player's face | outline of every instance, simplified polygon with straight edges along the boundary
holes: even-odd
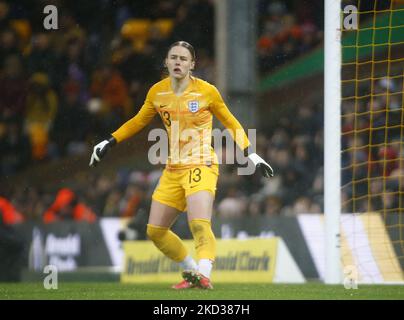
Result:
[[[169,75],[177,79],[182,79],[189,75],[190,70],[194,69],[194,62],[192,58],[191,54],[187,48],[180,46],[176,46],[171,48],[168,54],[165,62],[168,69]]]

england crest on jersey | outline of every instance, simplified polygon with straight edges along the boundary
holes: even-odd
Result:
[[[190,112],[194,113],[198,111],[199,109],[199,102],[195,100],[191,101],[189,101],[188,104],[188,108],[190,111]]]

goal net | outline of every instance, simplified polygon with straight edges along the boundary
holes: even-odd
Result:
[[[361,283],[392,283],[404,281],[403,273],[404,267],[404,80],[404,0],[341,0],[341,161],[341,201],[340,236],[342,267],[346,275],[356,279]]]

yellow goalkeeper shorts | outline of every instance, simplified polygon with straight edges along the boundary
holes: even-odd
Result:
[[[165,168],[157,186],[152,196],[152,199],[177,209],[183,212],[186,211],[186,197],[196,192],[204,190],[208,191],[215,195],[218,176],[218,165],[213,165],[211,166],[201,166],[185,169],[178,169],[172,170]]]

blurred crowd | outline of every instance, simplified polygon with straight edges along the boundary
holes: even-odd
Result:
[[[394,212],[401,208],[404,198],[403,194],[404,182],[404,155],[403,140],[404,115],[402,87],[404,83],[402,75],[382,78],[373,81],[373,86],[366,81],[359,85],[356,92],[353,88],[346,90],[342,106],[343,117],[342,122],[342,186],[343,208],[344,212],[360,212],[381,211],[385,213]]]
[[[320,12],[324,12],[323,1],[295,1],[295,2],[276,0],[261,0],[259,3],[259,10],[260,14],[259,23],[259,32],[257,44],[257,51],[259,69],[261,76],[293,59],[308,52],[318,45],[322,44],[323,36],[323,21]]]
[[[206,80],[213,82],[212,66],[213,44],[213,4],[208,0],[182,1],[148,1],[146,6],[139,1],[110,1],[88,0],[85,4],[69,1],[8,1],[0,0],[0,149],[1,155],[0,174],[7,175],[17,172],[31,163],[85,153],[91,143],[113,130],[138,111],[151,84],[161,79],[165,54],[168,46],[175,41],[185,39],[198,45],[198,69],[196,76],[202,75]],[[42,20],[45,16],[42,11],[47,4],[54,4],[58,9],[58,30],[45,31]]]
[[[299,213],[322,213],[323,176],[322,161],[323,147],[322,108],[320,103],[308,102],[300,106],[296,119],[281,118],[278,125],[267,135],[258,131],[256,147],[257,152],[269,160],[276,172],[275,177],[270,179],[263,178],[258,172],[252,175],[237,175],[239,165],[235,164],[220,164],[220,174],[214,206],[215,215],[224,218],[263,215],[269,216],[292,215]],[[151,171],[122,168],[112,174],[104,174],[100,171],[89,171],[84,174],[80,173],[65,182],[65,186],[59,190],[45,187],[17,187],[10,189],[8,197],[15,206],[15,210],[23,213],[27,219],[47,223],[66,218],[93,222],[95,217],[134,217],[142,213],[148,214],[150,208],[151,196],[161,175],[163,167],[157,166]],[[226,148],[221,155],[225,159]]]
[[[194,75],[214,83],[213,21],[214,11],[212,0],[148,1],[148,6],[143,6],[141,1],[100,1],[90,0],[80,4],[63,0],[33,2],[29,1],[11,2],[0,0],[0,174],[8,176],[18,172],[33,163],[88,153],[92,144],[113,130],[138,111],[151,84],[159,80],[164,72],[162,64],[168,45],[177,40],[184,39],[195,44],[197,52],[197,67]],[[269,160],[276,173],[273,179],[263,179],[259,175],[241,176],[236,174],[237,165],[221,165],[214,211],[216,215],[224,218],[260,215],[275,216],[302,213],[322,213],[323,207],[323,108],[320,96],[313,100],[301,101],[293,118],[282,117],[270,131],[259,131],[257,137],[257,153]],[[148,172],[122,168],[112,175],[91,172],[73,177],[63,185],[59,184],[53,187],[11,186],[4,188],[3,221],[37,220],[47,223],[65,219],[94,221],[99,217],[132,217],[149,210],[152,193],[163,170],[159,167]],[[397,97],[362,100],[356,107],[349,101],[344,102],[343,136],[343,196],[346,200],[344,210],[364,210],[365,205],[372,203],[372,208],[386,207],[398,197],[390,200],[388,189],[393,195],[403,184],[399,180],[403,175],[397,161],[402,155],[399,129],[390,131],[369,129],[384,126],[387,117],[401,123],[402,98]],[[295,1],[261,0],[258,4],[260,14],[257,47],[260,70],[263,75],[272,69],[310,50],[322,41],[322,21],[315,13],[322,1],[303,2]],[[50,2],[59,8],[59,31],[44,31],[39,17],[43,17],[41,9]],[[365,116],[354,120],[352,108],[363,109]],[[364,198],[368,189],[375,190],[375,199]],[[384,139],[392,139],[392,143],[384,147],[376,145]],[[364,128],[363,134],[352,135],[352,129]],[[391,178],[392,183],[386,184],[380,173]],[[386,83],[379,82],[380,92],[385,90]],[[370,107],[375,111],[372,116],[364,111]],[[370,131],[374,146],[368,147]],[[368,166],[368,156],[373,160]]]
[[[8,176],[18,172],[33,163],[88,153],[89,146],[109,132],[115,129],[138,110],[150,85],[160,79],[164,71],[162,64],[168,45],[182,38],[196,45],[198,54],[195,75],[213,83],[215,79],[213,55],[214,13],[213,0],[148,1],[147,6],[140,1],[128,1],[90,0],[80,4],[61,0],[32,2],[23,0],[16,2],[0,0],[0,150],[1,154],[0,173]],[[278,174],[270,186],[255,178],[238,177],[234,172],[235,167],[223,168],[218,188],[217,209],[223,215],[260,214],[278,214],[284,211],[291,212],[296,209],[320,211],[319,207],[301,193],[307,186],[293,192],[285,191],[301,177],[310,177],[304,184],[313,184],[313,178],[305,166],[315,166],[314,159],[308,156],[309,148],[318,148],[322,141],[313,144],[314,131],[308,136],[295,134],[285,118],[284,124],[273,132],[259,137],[261,153],[267,155],[278,169]],[[160,171],[150,172],[118,172],[116,177],[98,176],[77,183],[67,192],[62,186],[58,193],[37,188],[9,188],[8,197],[16,206],[15,211],[28,218],[48,222],[55,220],[55,208],[63,218],[67,207],[75,217],[104,216],[133,216],[141,205],[146,210]],[[306,37],[303,25],[308,26],[309,22],[291,14],[290,8],[280,1],[258,1],[260,16],[259,39],[257,43],[260,59],[270,59],[270,65],[282,64],[285,60],[275,54],[276,47],[287,47],[297,26],[300,41]],[[42,25],[43,6],[53,4],[58,8],[59,30],[45,31]],[[80,202],[91,212],[87,215],[74,215],[73,209]],[[269,31],[276,43],[270,48],[264,43]],[[310,106],[301,109],[301,116],[317,112]],[[296,170],[288,170],[289,166],[294,166]],[[270,69],[263,66],[263,73]],[[234,205],[238,209],[232,212]]]

